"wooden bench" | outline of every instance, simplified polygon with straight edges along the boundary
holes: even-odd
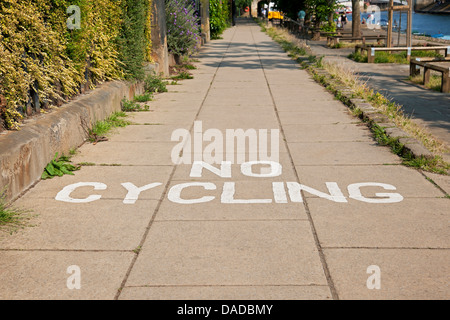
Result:
[[[450,46],[440,46],[418,47],[371,47],[363,45],[364,46],[357,45],[355,48],[355,53],[363,51],[367,51],[368,63],[374,63],[375,59],[375,53],[378,51],[389,51],[387,52],[396,51],[407,51],[407,60],[410,61],[411,57],[411,51],[434,51],[438,52],[441,51],[445,51],[444,57],[449,56],[450,52]]]
[[[352,35],[352,31],[335,30],[337,31],[333,32],[328,32],[320,31],[320,35],[324,37],[327,36],[337,36],[348,35]]]
[[[341,41],[362,41],[364,47],[367,40],[376,40],[378,44],[381,44],[381,41],[386,39],[387,37],[384,35],[366,35],[358,37],[354,37],[342,36],[336,35],[338,36],[327,36],[327,45],[330,46],[332,45],[335,46]]]
[[[450,93],[450,57],[447,57],[443,59],[435,58],[415,58],[410,61],[410,76],[414,76],[420,74],[420,67],[423,67],[424,70],[423,75],[423,81],[425,86],[429,82],[431,74],[431,70],[441,72],[442,76],[441,92]]]

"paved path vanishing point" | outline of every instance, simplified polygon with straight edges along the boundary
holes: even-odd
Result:
[[[33,209],[37,216],[33,221],[36,225],[4,237],[0,242],[0,299],[370,299],[449,299],[449,199],[420,172],[400,165],[400,160],[385,147],[377,146],[366,127],[348,113],[347,109],[297,65],[253,22],[243,20],[225,32],[222,40],[213,41],[202,49],[193,80],[187,80],[158,96],[151,104],[152,111],[133,114],[131,119],[137,123],[121,129],[106,142],[82,145],[73,161],[97,164],[84,167],[74,175],[41,181],[14,204]],[[181,128],[193,130],[195,121],[202,121],[202,130],[196,125],[197,134],[213,127],[224,133],[226,129],[280,129],[279,156],[282,172],[263,169],[268,165],[231,165],[231,177],[222,177],[204,167],[202,177],[191,177],[191,164],[174,165],[171,160],[172,149],[179,143],[171,140],[172,131]],[[68,289],[71,285],[82,284],[80,289]],[[275,177],[259,177],[271,173]]]

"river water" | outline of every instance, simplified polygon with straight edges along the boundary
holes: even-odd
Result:
[[[450,15],[425,14],[421,13],[417,13],[413,12],[412,21],[412,29],[413,33],[420,33],[432,36],[438,34],[443,34],[445,37],[445,39],[450,39]],[[401,23],[401,30],[406,31],[407,16],[406,12],[402,12]],[[387,22],[388,18],[388,11],[380,11],[380,18],[382,25]],[[394,26],[399,23],[400,17],[400,12],[394,12]],[[362,18],[367,18],[368,14],[363,12],[361,15]],[[349,16],[349,21],[351,21],[351,13]]]

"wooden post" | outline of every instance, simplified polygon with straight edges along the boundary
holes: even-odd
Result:
[[[416,64],[412,63],[410,63],[410,76],[416,76],[420,74],[420,70]]]
[[[428,84],[429,80],[430,80],[431,70],[432,69],[429,69],[425,64],[424,69],[424,75],[423,80],[424,78],[424,83],[423,83],[424,85]]]
[[[393,15],[393,10],[394,2],[393,0],[389,0],[388,17],[388,25],[387,36],[387,40],[386,47],[392,47],[392,33]]]
[[[375,61],[375,56],[376,52],[375,52],[374,48],[367,48],[368,63],[374,63]]]
[[[409,0],[408,14],[407,21],[406,40],[406,45],[407,47],[411,47],[412,45],[412,14],[413,4],[413,0]]]
[[[450,93],[450,70],[445,71],[447,72],[442,72],[442,79],[441,92],[446,93]]]

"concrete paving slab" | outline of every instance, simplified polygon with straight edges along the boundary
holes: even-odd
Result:
[[[176,146],[177,142],[115,142],[109,141],[108,143],[86,144],[81,147],[78,154],[72,158],[72,161],[76,163],[85,162],[92,162],[98,164],[140,165],[169,165],[173,164],[171,158],[171,152],[174,146]]]
[[[140,253],[127,282],[127,286],[162,285],[272,285],[327,285],[326,279],[314,243],[309,223],[300,221],[229,221],[225,222],[198,221],[194,222],[155,222]]]
[[[313,124],[291,125],[283,124],[283,129],[287,142],[310,142],[314,141],[323,142],[337,141],[341,142],[346,141],[369,142],[373,142],[374,140],[370,131],[365,125],[347,124],[337,124],[323,125]]]
[[[450,290],[448,286],[448,279],[450,260],[447,250],[399,249],[325,249],[324,252],[339,298],[346,300],[374,299],[389,300],[445,300],[450,298]],[[379,267],[380,283],[380,289],[368,289],[367,281],[370,276],[374,275],[374,271],[367,272],[368,267],[374,265]]]
[[[128,119],[134,123],[142,124],[146,123],[159,124],[175,124],[187,126],[191,124],[194,120],[197,112],[197,110],[185,111],[168,111],[159,110],[152,112],[142,112],[131,115]]]
[[[199,286],[185,287],[187,286],[175,287],[125,287],[122,292],[119,300],[330,300],[331,296],[330,289],[326,286]]]
[[[316,124],[341,124],[360,123],[360,120],[353,117],[350,113],[345,110],[325,113],[320,112],[316,112],[315,113],[313,109],[311,112],[293,111],[282,111],[278,112],[281,124],[284,128],[285,125],[297,124],[298,125],[307,124],[311,125]]]
[[[0,251],[0,295],[0,299],[5,300],[98,300],[114,299],[134,255],[132,252],[85,252],[63,251]],[[74,271],[67,271],[70,266],[78,266],[80,273],[80,289],[69,289],[67,285],[68,279],[71,275],[75,275]]]
[[[37,216],[30,221],[33,227],[23,229],[12,235],[4,236],[0,235],[0,249],[34,250],[106,250],[131,251],[137,248],[148,224],[158,203],[156,200],[139,200],[134,204],[124,204],[122,200],[101,200],[89,203],[68,203],[57,201],[53,199],[35,199],[30,198],[17,201],[17,205],[26,208],[33,208],[32,214]]]
[[[190,205],[176,203],[164,201],[161,206],[154,221],[225,221],[245,221],[268,220],[308,220],[303,204],[299,203],[271,204],[273,205],[256,203],[248,204],[233,204],[221,205],[214,201],[206,203],[201,203]]]
[[[179,124],[158,124],[144,123],[140,125],[130,125],[121,129],[119,134],[114,134],[108,137],[110,142],[143,142],[147,141],[156,142],[171,142],[172,133],[176,130],[183,128],[189,131],[190,127],[190,124],[184,127]]]
[[[449,195],[450,195],[450,177],[448,176],[438,174],[427,172],[423,172],[424,175],[430,179],[435,183],[444,191]]]
[[[329,112],[344,112],[348,110],[345,106],[341,104],[337,105],[336,100],[329,98],[321,99],[306,97],[301,99],[295,100],[285,99],[276,101],[276,107],[279,112],[284,112],[288,111],[295,112],[318,112],[322,114]]]
[[[294,164],[299,166],[304,165],[314,166],[331,165],[358,165],[395,164],[400,163],[399,158],[391,153],[388,147],[379,146],[375,143],[361,142],[334,142],[298,143],[292,142],[288,144],[293,158]]]
[[[407,198],[398,203],[379,204],[375,205],[363,202],[347,204],[339,204],[316,198],[307,200],[309,208],[322,248],[332,247],[337,248],[341,247],[366,248],[448,248],[450,235],[449,224],[443,221],[449,221],[450,214],[447,210],[449,199],[417,198]]]

